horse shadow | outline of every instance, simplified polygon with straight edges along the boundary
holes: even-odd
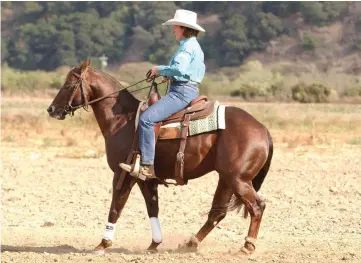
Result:
[[[72,246],[68,245],[64,244],[66,245],[54,246],[53,247],[47,246],[36,247],[32,246],[16,246],[2,245],[1,248],[1,252],[28,252],[41,253],[58,254],[58,255],[71,253],[88,254],[93,254],[94,250],[80,249],[78,249]],[[113,253],[134,254],[140,254],[139,252],[135,252],[124,248],[108,248],[105,253]]]
[[[65,245],[53,246],[19,246],[1,245],[1,252],[30,252],[42,254],[44,253],[61,255],[64,254],[74,253],[79,254],[94,254],[94,249],[78,249],[70,245],[64,244]],[[150,253],[152,254],[167,253],[171,254],[186,253],[191,253],[196,251],[192,249],[186,249],[183,247],[174,248],[160,249],[156,251],[152,251],[145,249],[139,249],[131,250],[121,247],[116,248],[107,248],[105,253],[108,254],[112,253],[116,253],[134,255],[138,255]]]

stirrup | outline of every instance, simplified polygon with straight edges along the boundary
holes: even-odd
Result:
[[[139,178],[140,172],[140,155],[138,154],[136,154],[136,159],[134,165],[133,163],[132,171],[129,173],[134,177],[136,177],[142,180],[144,180],[147,178],[142,179],[144,178]]]
[[[120,168],[127,172],[132,176],[139,179],[144,180],[146,179],[146,177],[142,175],[140,175],[140,155],[138,154],[137,153],[135,162],[133,164],[121,163],[119,164]]]
[[[141,158],[139,154],[136,154],[136,159],[134,163],[132,164],[128,164],[122,163],[119,165],[122,169],[126,171],[132,176],[136,178],[144,181],[147,179],[155,179],[157,178],[154,173],[154,167],[150,168],[153,169],[153,173],[152,176],[148,176],[141,174],[141,167],[140,160]]]

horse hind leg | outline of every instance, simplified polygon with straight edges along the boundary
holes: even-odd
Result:
[[[208,215],[208,218],[205,224],[201,228],[196,235],[193,235],[189,241],[181,248],[186,248],[189,250],[196,250],[198,247],[201,241],[203,241],[206,236],[214,229],[214,227],[218,225],[221,220],[225,218],[227,211],[228,205],[230,201],[233,194],[232,190],[220,176],[220,178],[213,200],[211,209]]]
[[[252,182],[242,180],[241,177],[236,177],[233,186],[235,197],[229,206],[234,208],[238,204],[243,204],[245,207],[245,216],[248,210],[251,217],[249,229],[247,237],[245,238],[245,242],[244,246],[241,250],[242,253],[249,254],[253,253],[255,249],[255,245],[257,238],[263,214],[265,208],[265,204],[263,200],[259,196],[253,187]]]

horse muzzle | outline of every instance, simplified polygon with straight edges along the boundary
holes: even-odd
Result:
[[[50,117],[55,118],[59,120],[64,120],[67,114],[67,112],[63,109],[61,108],[57,110],[55,106],[53,105],[52,105],[47,108],[47,111]]]

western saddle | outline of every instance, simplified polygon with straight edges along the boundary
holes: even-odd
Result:
[[[191,120],[195,120],[205,118],[213,113],[215,102],[213,101],[208,101],[208,98],[205,96],[200,96],[190,102],[190,104],[187,107],[172,115],[167,118],[161,122],[157,123],[154,128],[156,142],[159,136],[160,126],[172,123],[181,123],[181,127],[180,136],[174,138],[180,138],[180,145],[179,150],[176,156],[175,173],[175,179],[178,185],[183,185],[187,183],[187,181],[185,182],[183,178],[184,166],[184,153],[188,132],[188,128]],[[139,160],[138,139],[138,129],[133,140],[132,148],[125,163],[130,163],[138,158]],[[156,92],[152,92],[149,96],[146,106],[144,104],[140,111],[143,112],[150,106],[155,103],[159,100],[158,94]],[[119,190],[125,177],[126,171],[123,170],[117,185],[117,189]]]

